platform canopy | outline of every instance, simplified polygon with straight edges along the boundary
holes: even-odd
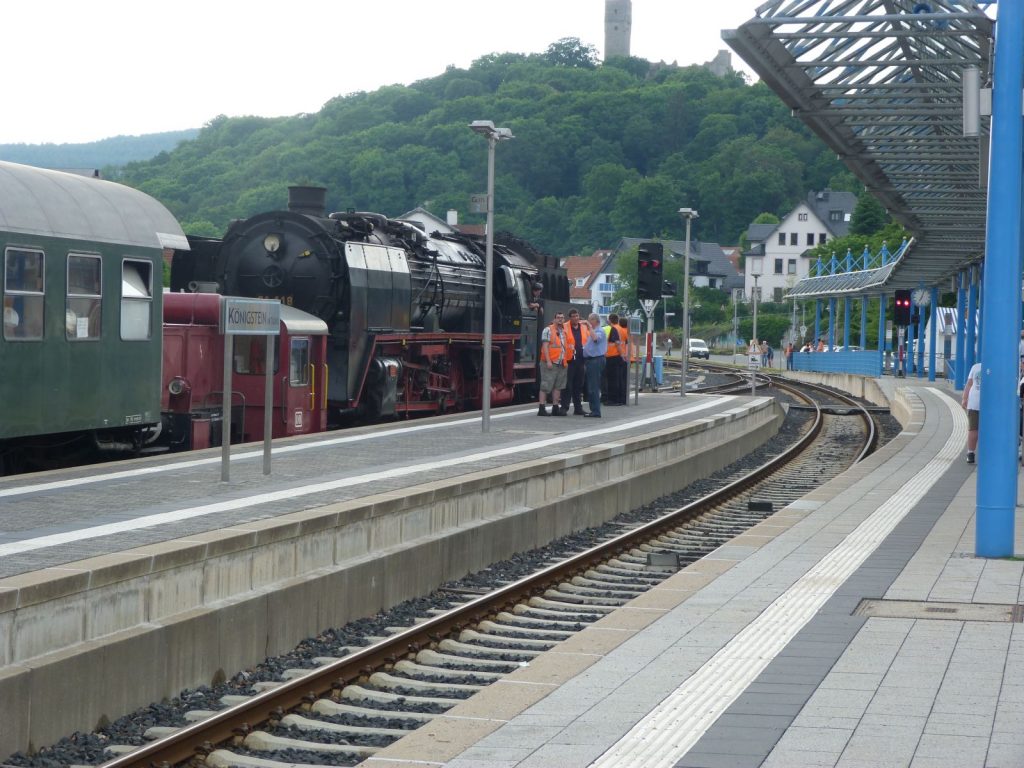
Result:
[[[825,141],[896,219],[912,232],[915,242],[894,265],[857,279],[839,291],[818,276],[799,282],[790,294],[807,297],[930,286],[948,287],[950,277],[968,264],[980,262],[984,253],[989,120],[981,118],[976,136],[964,135],[964,82],[972,93],[970,68],[977,68],[981,85],[990,83],[994,25],[986,3],[945,0],[773,0],[757,7],[756,16],[736,30],[723,30],[723,38],[804,123]]]

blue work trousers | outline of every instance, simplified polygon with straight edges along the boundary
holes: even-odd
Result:
[[[603,370],[606,364],[606,358],[603,356],[599,357],[591,357],[585,358],[586,381],[587,397],[591,413],[597,415],[601,415],[601,386]]]

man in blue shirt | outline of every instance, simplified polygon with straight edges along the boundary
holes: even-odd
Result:
[[[583,347],[583,356],[585,364],[587,397],[591,412],[583,414],[587,417],[601,418],[601,385],[603,370],[605,366],[608,340],[600,325],[600,317],[592,312],[587,320],[592,331]]]

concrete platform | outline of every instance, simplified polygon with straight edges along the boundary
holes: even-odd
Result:
[[[723,467],[773,435],[781,420],[781,409],[767,397],[642,395],[638,407],[605,408],[603,419],[537,417],[535,406],[493,413],[490,433],[481,433],[479,418],[463,415],[277,442],[271,476],[262,475],[262,451],[253,445],[234,448],[230,483],[220,483],[220,450],[0,480],[0,756],[48,743],[189,687],[205,684],[289,649],[315,632],[373,613],[500,559],[607,520]]]
[[[956,394],[944,383],[878,381],[905,420],[905,432],[872,457],[538,659],[365,763],[376,768],[416,765],[455,768],[629,768],[766,768],[1008,767],[1024,765],[1024,630],[1019,622],[1024,562],[1018,559],[984,560],[973,557],[975,473],[963,456],[967,421]],[[1019,508],[1016,551],[1024,549]]]

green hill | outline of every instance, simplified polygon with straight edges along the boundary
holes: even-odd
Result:
[[[194,139],[199,133],[198,128],[136,136],[118,136],[94,142],[73,144],[0,144],[0,160],[54,169],[97,169],[124,165],[131,162],[147,160],[162,152],[173,150],[180,142]]]
[[[748,85],[738,73],[719,78],[703,68],[656,65],[632,57],[598,65],[587,48],[558,42],[543,55],[495,54],[408,86],[390,86],[334,98],[317,113],[284,118],[215,118],[192,140],[120,170],[120,180],[149,192],[170,207],[191,234],[220,235],[231,219],[285,206],[288,184],[317,184],[327,187],[329,210],[371,210],[394,216],[420,205],[442,216],[447,208],[459,209],[463,222],[482,220],[466,215],[469,195],[486,189],[486,142],[467,127],[471,121],[484,118],[512,130],[516,138],[498,146],[496,160],[496,228],[514,231],[552,254],[567,255],[605,246],[622,236],[679,236],[682,226],[676,212],[683,205],[700,210],[693,237],[732,244],[760,212],[784,213],[811,188],[859,189],[846,171],[763,84]]]

